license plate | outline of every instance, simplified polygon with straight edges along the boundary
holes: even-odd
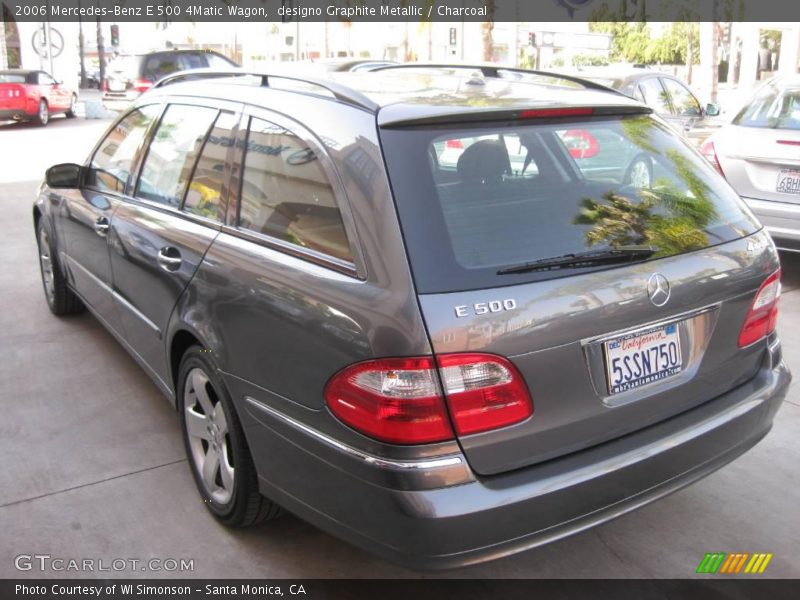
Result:
[[[606,362],[608,390],[612,395],[653,383],[678,374],[681,370],[681,354],[680,341],[677,324],[670,324],[640,333],[632,334],[605,342],[604,346]]]
[[[111,80],[113,81],[109,81],[109,90],[112,91],[124,91],[125,87],[125,85],[123,82],[119,82],[115,81]]]
[[[800,170],[790,169],[784,169],[779,172],[776,187],[776,191],[779,192],[793,194],[800,194]]]

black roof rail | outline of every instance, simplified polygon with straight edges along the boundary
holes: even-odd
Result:
[[[330,93],[336,100],[375,113],[379,107],[375,102],[359,91],[329,80],[310,77],[305,77],[272,73],[253,72],[242,69],[221,70],[206,68],[183,71],[168,75],[154,84],[152,88],[162,88],[171,84],[188,81],[229,77],[255,77],[260,78],[260,87],[270,87],[270,79],[278,79],[306,83],[323,89]]]
[[[500,71],[556,78],[580,84],[586,88],[603,91],[625,96],[622,92],[595,82],[576,76],[553,72],[510,67],[499,65],[473,65],[456,63],[452,64],[442,63],[404,63],[402,64],[382,66],[368,71],[372,73],[393,70],[416,69],[462,69],[476,71],[480,71],[484,77],[501,78]]]

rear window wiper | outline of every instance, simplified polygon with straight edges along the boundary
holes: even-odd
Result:
[[[503,268],[496,272],[500,275],[521,273],[540,270],[545,271],[561,269],[580,268],[604,264],[610,264],[620,262],[632,262],[645,259],[656,253],[658,249],[651,246],[622,246],[618,247],[569,254],[553,257],[540,259]]]

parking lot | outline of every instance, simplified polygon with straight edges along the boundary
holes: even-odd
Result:
[[[59,320],[49,313],[42,293],[30,207],[45,168],[56,162],[82,162],[108,121],[58,118],[45,129],[23,124],[0,125],[0,146],[3,160],[0,172],[0,248],[0,340],[7,353],[0,363],[3,417],[0,421],[0,532],[0,577],[92,576],[84,573],[16,569],[15,558],[21,554],[110,561],[117,559],[193,560],[192,572],[150,571],[129,568],[103,576],[282,577],[419,577],[416,573],[385,562],[332,537],[290,515],[248,530],[228,530],[212,519],[200,501],[186,461],[176,414],[148,377],[96,320],[87,314]],[[797,536],[800,525],[800,486],[796,485],[800,450],[800,385],[796,379],[768,437],[747,454],[699,483],[622,518],[558,542],[491,563],[435,575],[471,578],[691,578],[706,552],[773,552],[768,577],[800,578]],[[787,362],[800,379],[800,255],[782,255],[784,276],[779,329]]]

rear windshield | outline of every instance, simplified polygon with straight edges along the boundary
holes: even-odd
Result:
[[[772,86],[766,87],[759,91],[754,98],[735,118],[733,124],[749,127],[800,130],[800,85],[787,88],[779,88]]]
[[[520,273],[499,273],[505,269],[533,261],[583,252],[633,246],[655,249],[647,261],[704,248],[751,234],[760,227],[739,198],[702,157],[691,149],[662,122],[647,116],[539,124],[490,124],[465,128],[383,129],[380,136],[417,286],[421,294],[493,287],[566,276],[611,267],[607,264],[565,269],[537,269]]]

